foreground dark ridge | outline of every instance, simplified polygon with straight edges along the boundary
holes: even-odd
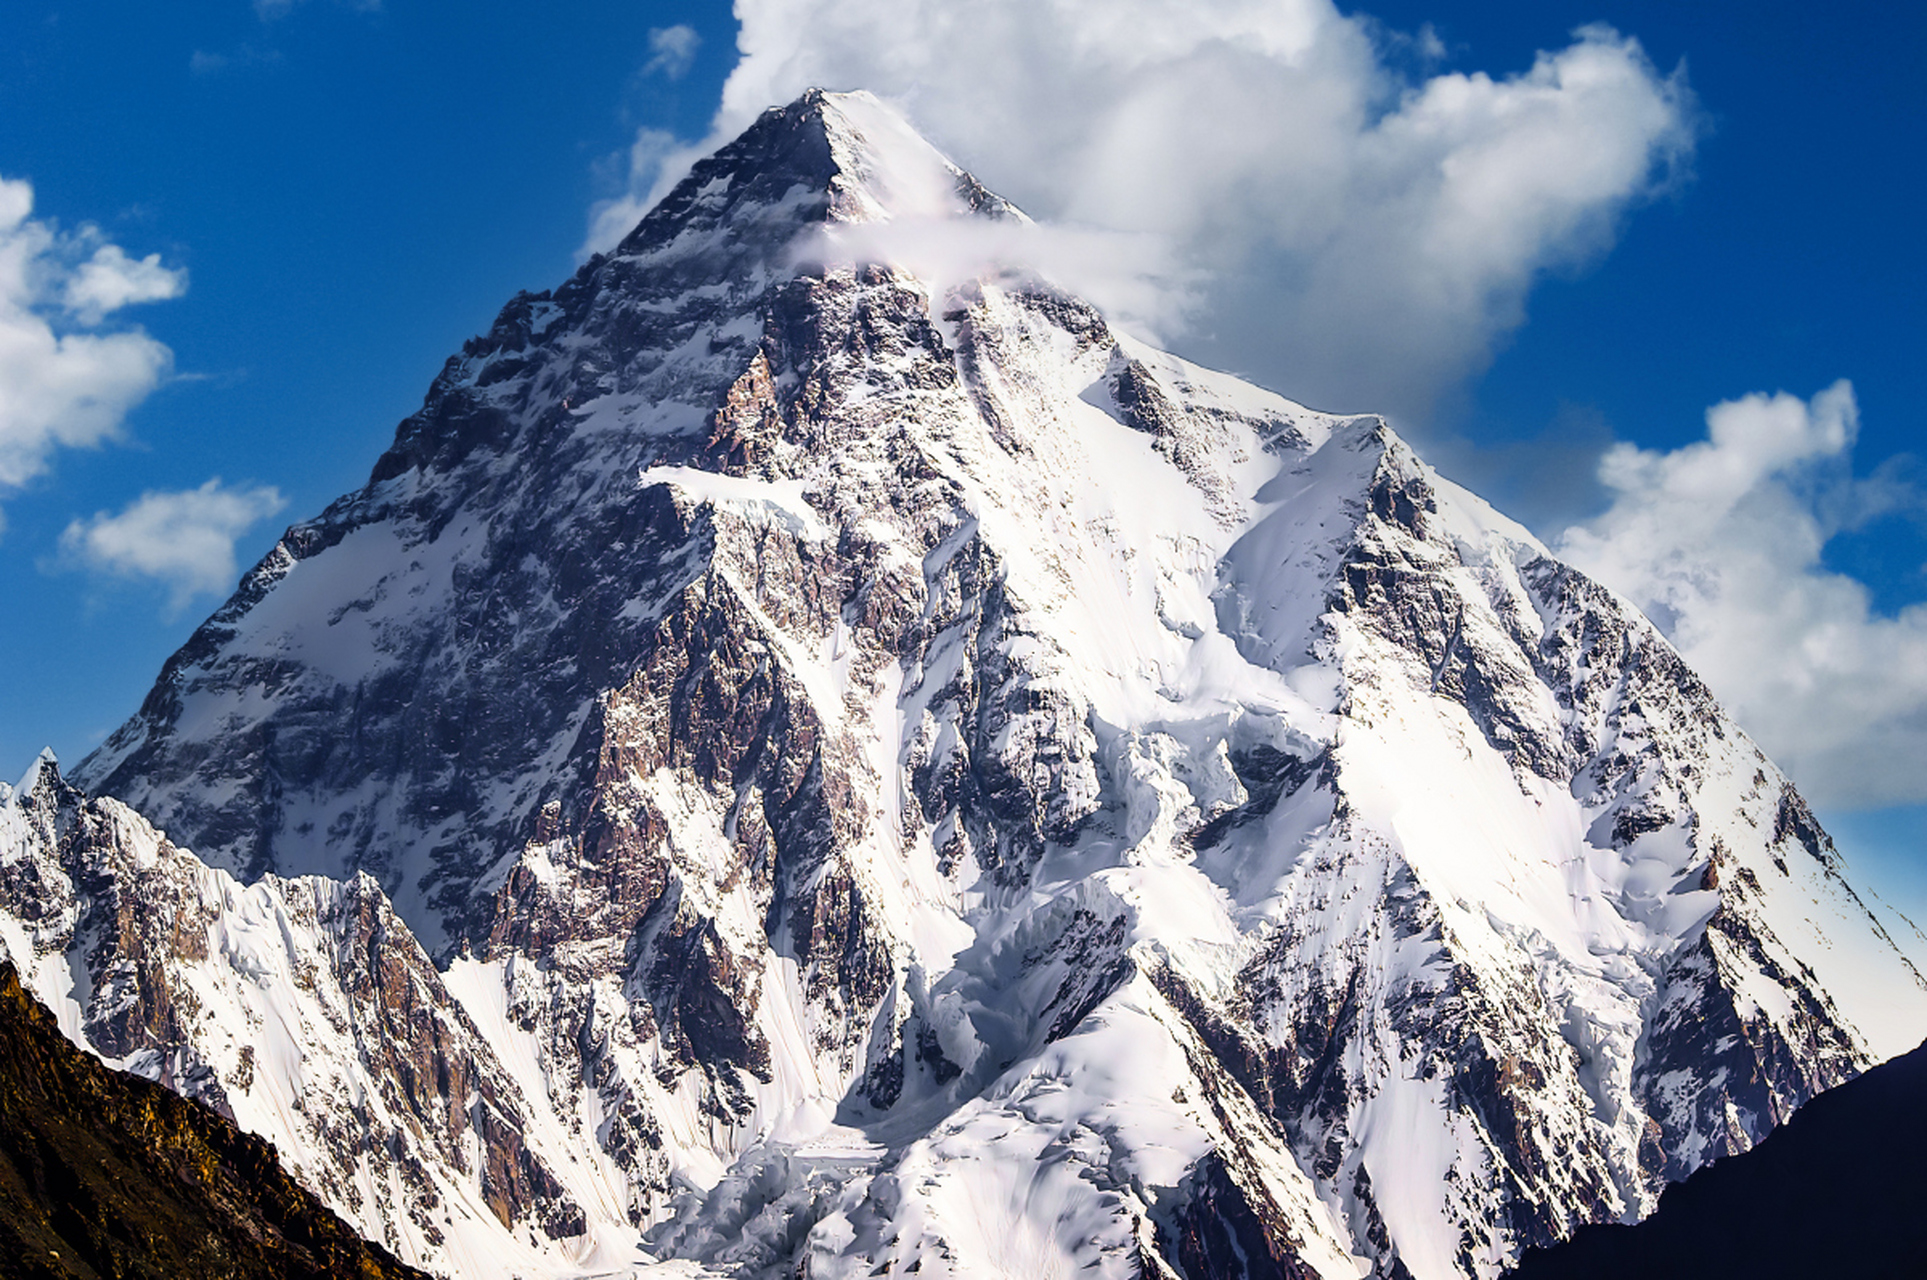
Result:
[[[380,1247],[362,1240],[280,1169],[273,1146],[232,1126],[212,1111],[149,1081],[109,1069],[68,1042],[47,1010],[24,991],[11,962],[0,962],[0,1276],[91,1280],[100,1277],[236,1280],[255,1277],[424,1278]]]
[[[1927,1198],[1927,1045],[1812,1100],[1749,1152],[1720,1161],[1665,1191],[1657,1211],[1641,1224],[1585,1226],[1564,1246],[1529,1252],[1512,1280],[1603,1280],[1630,1277],[1655,1280],[1733,1276],[1772,1280],[1829,1276],[1894,1277],[1927,1275],[1927,1223],[1920,1211]]]

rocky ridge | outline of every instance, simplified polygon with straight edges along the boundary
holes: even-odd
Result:
[[[273,1143],[286,1170],[367,1235],[399,1253],[464,1272],[493,1265],[466,1255],[465,1239],[521,1225],[526,1239],[494,1241],[505,1262],[540,1264],[542,1245],[582,1234],[584,1214],[550,1171],[577,1158],[574,1150],[541,1149],[540,1116],[371,879],[265,878],[249,886],[208,867],[115,800],[91,800],[63,781],[45,757],[0,809],[0,950],[69,1036],[119,1069],[166,1086]]]
[[[318,874],[361,886],[427,943],[406,971],[475,1080],[493,1080],[497,1125],[438,1123],[468,1164],[396,1121],[397,1149],[455,1189],[519,1140],[533,1172],[462,1230],[401,1240],[409,1257],[483,1276],[497,1232],[569,1269],[645,1247],[730,1275],[988,1274],[1488,1276],[1582,1223],[1647,1212],[1666,1181],[1752,1144],[1810,1096],[1909,1046],[1927,1026],[1917,934],[1857,898],[1808,809],[1644,618],[1422,462],[1379,419],[1323,415],[1138,344],[1062,287],[1006,263],[937,283],[890,264],[889,236],[1024,222],[867,96],[810,94],[703,162],[620,246],[552,293],[521,296],[446,368],[364,488],[289,534],[167,667],[141,711],[76,772],[255,890]],[[139,1047],[166,1056],[203,1033],[143,1011]],[[321,1146],[316,1184],[345,1198],[357,1152]],[[357,1060],[375,1093],[388,1093],[413,1052]],[[194,1050],[230,1096],[235,1058]]]

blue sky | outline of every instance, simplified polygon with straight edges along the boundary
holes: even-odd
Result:
[[[575,267],[597,208],[641,200],[675,155],[812,74],[889,77],[924,51],[811,17],[863,13],[867,0],[745,0],[749,58],[738,68],[738,20],[726,6],[209,0],[169,6],[22,0],[0,12],[0,178],[32,184],[32,224],[55,238],[42,256],[70,289],[19,303],[55,333],[143,333],[172,352],[172,370],[132,402],[114,435],[84,447],[51,446],[0,491],[0,589],[10,603],[0,637],[0,773],[17,772],[43,743],[74,760],[137,706],[165,657],[219,600],[204,572],[220,558],[149,503],[147,524],[126,519],[144,494],[221,496],[238,566],[261,555],[281,529],[357,485],[446,358],[517,289],[550,287]],[[1210,287],[1159,334],[1179,350],[1339,408],[1388,408],[1434,461],[1558,543],[1572,529],[1615,541],[1620,587],[1657,610],[1675,609],[1718,692],[1819,797],[1831,827],[1876,877],[1926,902],[1927,789],[1909,789],[1927,739],[1927,676],[1902,676],[1923,648],[1904,611],[1927,596],[1917,444],[1927,389],[1921,126],[1927,122],[1927,18],[1914,6],[1392,0],[1345,13],[1351,52],[1334,77],[1363,77],[1388,115],[1429,85],[1524,82],[1540,53],[1580,50],[1576,29],[1600,22],[1637,41],[1644,59],[1601,35],[1588,47],[1619,54],[1646,92],[1620,101],[1670,113],[1637,136],[1653,155],[1568,231],[1546,232],[1482,279],[1484,313],[1411,321],[1396,296],[1358,319],[1430,372],[1400,383],[1405,358],[1362,340],[1294,365],[1292,312]],[[907,106],[930,136],[1037,213],[1091,224],[1132,203],[1131,173],[1089,170],[1123,195],[1107,207],[1050,185],[1049,152],[973,133],[971,92],[1019,94],[1048,81],[1105,90],[1104,68],[1068,67],[1045,29],[1021,52],[947,35]],[[1743,434],[1795,413],[1801,450],[1759,463],[1732,519],[1705,533],[1698,570],[1732,569],[1720,599],[1682,598],[1666,577],[1683,548],[1641,543],[1670,508],[1598,480],[1601,453],[1616,442],[1646,450],[1621,470],[1653,489],[1706,433],[1709,406],[1783,390],[1799,401],[1743,401],[1727,418]],[[1812,602],[1797,627],[1846,615],[1856,662],[1831,675],[1904,710],[1886,722],[1854,700],[1766,679],[1779,659],[1717,632],[1755,627],[1731,602],[1778,591]],[[1267,225],[1285,217],[1258,194],[1240,211],[1245,258],[1191,263],[1282,291],[1314,252]],[[91,326],[70,280],[106,244],[157,262],[149,292],[179,295],[110,310]],[[1850,378],[1858,439],[1828,444],[1820,392]],[[1172,35],[1199,6],[1141,0],[1147,42]],[[1113,123],[1040,97],[1039,136]],[[1167,111],[1187,111],[1186,49],[1163,65]],[[1170,235],[1181,257],[1200,235],[1194,221],[1126,226]],[[1223,127],[1241,146],[1273,126],[1254,109]],[[1296,152],[1241,152],[1289,178]],[[972,9],[926,5],[898,11],[967,21]],[[1230,45],[1271,29],[1242,17]]]

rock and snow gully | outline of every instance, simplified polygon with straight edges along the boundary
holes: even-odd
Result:
[[[1582,1223],[1646,1213],[1666,1181],[1752,1144],[1811,1095],[1915,1044],[1927,1029],[1921,935],[1854,889],[1804,803],[1643,617],[1420,460],[1377,418],[1324,415],[1138,344],[1037,274],[1004,267],[934,284],[865,250],[876,227],[1022,226],[1022,215],[950,164],[869,96],[811,93],[702,162],[620,245],[552,293],[520,296],[446,367],[364,487],[289,532],[167,666],[139,712],[65,781],[45,766],[0,808],[0,938],[71,1037],[262,1132],[330,1206],[412,1262],[452,1275],[1488,1277]]]

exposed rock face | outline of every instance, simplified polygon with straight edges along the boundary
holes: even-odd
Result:
[[[273,1146],[159,1085],[109,1069],[68,1042],[47,1010],[21,987],[14,965],[0,961],[0,1259],[6,1276],[50,1280],[94,1280],[105,1276],[160,1280],[191,1276],[220,1280],[427,1280],[381,1248],[363,1241],[279,1167]]]
[[[1185,1277],[1246,1277],[1250,1280],[1317,1280],[1317,1273],[1297,1259],[1290,1251],[1277,1248],[1284,1235],[1276,1222],[1268,1224],[1227,1170],[1223,1159],[1214,1152],[1198,1160],[1185,1180],[1189,1195],[1173,1213],[1170,1225],[1160,1233],[1159,1243],[1166,1265]]]
[[[771,114],[696,170],[622,245],[553,293],[520,297],[446,368],[364,488],[289,534],[167,667],[140,712],[78,771],[235,876],[372,876],[444,969],[408,968],[417,989],[449,991],[513,1079],[466,1129],[435,1112],[421,1126],[478,1155],[488,1202],[531,1249],[572,1226],[741,1274],[1217,1275],[1234,1255],[1256,1275],[1494,1276],[1527,1245],[1651,1207],[1663,1182],[1751,1144],[1806,1098],[1917,1040],[1927,1021],[1921,976],[1853,892],[1801,801],[1643,618],[1421,462],[1377,419],[1322,415],[1142,346],[1034,273],[996,268],[947,284],[889,265],[889,236],[999,227],[1021,242],[1023,220],[867,97],[817,94]],[[142,1045],[182,1034],[161,1008],[139,1014]],[[414,1047],[369,1064],[385,1080],[428,1063]],[[413,1013],[371,1039],[423,1043]],[[402,1148],[431,1170],[453,1157],[411,1139]]]

